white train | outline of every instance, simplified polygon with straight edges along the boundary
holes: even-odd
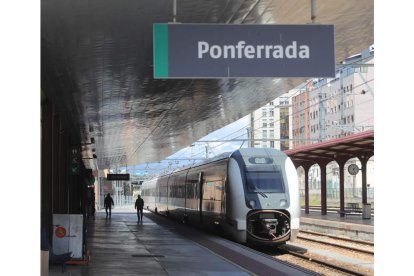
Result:
[[[287,155],[282,152],[273,149],[255,148],[246,148],[223,154],[190,167],[182,168],[171,173],[159,176],[143,183],[141,193],[148,210],[178,219],[185,223],[189,223],[222,231],[229,238],[241,243],[251,243],[271,245],[277,245],[296,238],[299,228],[300,208],[298,179],[296,170],[292,162]]]

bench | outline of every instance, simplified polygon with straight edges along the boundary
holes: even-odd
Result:
[[[353,215],[362,216],[362,210],[363,209],[359,208],[359,203],[347,203],[347,206],[346,206],[344,211],[338,211],[338,213],[345,215],[345,217],[349,215]]]

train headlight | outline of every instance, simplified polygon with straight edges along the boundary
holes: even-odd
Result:
[[[255,200],[251,200],[250,199],[249,204],[251,207],[252,208],[254,208],[256,204]]]
[[[281,199],[280,202],[280,207],[284,207],[287,206],[287,200],[283,199]]]

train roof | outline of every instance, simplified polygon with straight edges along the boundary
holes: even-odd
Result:
[[[241,148],[231,152],[225,152],[213,157],[194,164],[179,168],[167,173],[164,173],[154,177],[155,178],[164,176],[169,175],[173,173],[186,170],[211,163],[217,161],[224,159],[229,158],[233,155],[259,155],[257,154],[264,155],[285,155],[283,152],[272,148]]]
[[[225,152],[211,158],[206,159],[200,162],[180,168],[178,168],[175,170],[167,174],[180,171],[185,170],[186,170],[203,165],[214,162],[220,160],[228,158],[232,155],[233,152]]]

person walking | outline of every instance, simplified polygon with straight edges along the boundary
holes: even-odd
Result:
[[[108,193],[104,200],[104,205],[106,213],[106,217],[108,217],[108,208],[109,210],[109,217],[111,217],[111,209],[113,205],[114,207],[114,202],[110,194],[111,193]]]
[[[138,222],[140,221],[142,222],[143,217],[143,213],[144,201],[139,194],[138,197],[135,203],[135,209],[137,210]]]

